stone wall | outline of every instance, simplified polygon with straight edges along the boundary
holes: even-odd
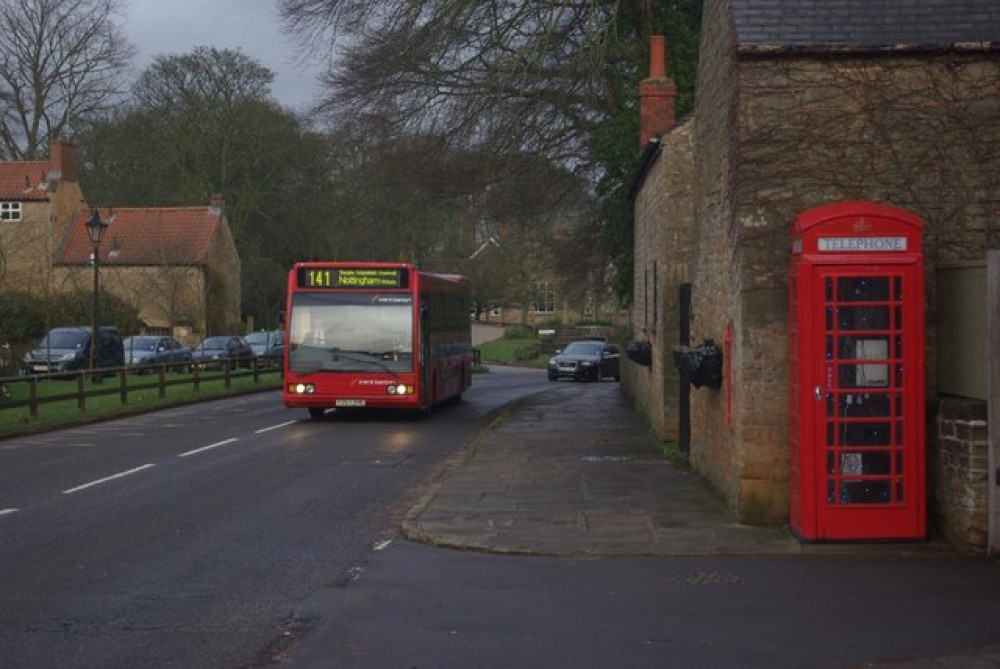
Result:
[[[678,341],[679,323],[678,295],[680,284],[690,281],[693,236],[691,204],[692,190],[692,122],[677,125],[660,139],[660,151],[635,199],[635,238],[638,242],[635,248],[632,323],[634,340],[651,342],[653,353],[651,366],[642,366],[623,357],[622,388],[662,440],[673,443],[678,438],[678,375],[669,352]]]
[[[736,70],[733,55],[734,36],[730,33],[731,23],[726,2],[706,2],[704,8],[694,138],[694,223],[691,337],[693,344],[709,337],[721,345],[730,323],[739,337],[739,329],[734,320],[739,314],[735,297],[738,259],[732,241],[732,223],[735,215],[736,177],[734,170],[740,160],[736,145],[738,104]],[[703,387],[691,392],[691,433],[690,461],[693,469],[720,491],[738,515],[740,484],[736,469],[739,456],[733,431],[727,422],[725,380],[721,389]],[[742,357],[737,351],[732,362],[736,365]]]
[[[989,437],[985,402],[942,400],[937,414],[937,448],[930,453],[929,474],[931,521],[932,531],[941,534],[949,544],[970,553],[985,552],[988,536]]]

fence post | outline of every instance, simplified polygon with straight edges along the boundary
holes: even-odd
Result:
[[[29,386],[30,412],[31,417],[34,421],[38,419],[38,375],[32,375]]]

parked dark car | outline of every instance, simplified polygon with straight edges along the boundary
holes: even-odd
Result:
[[[581,340],[570,342],[566,347],[551,358],[548,364],[548,380],[571,379],[577,381],[599,381],[607,376],[619,381],[620,355],[618,348],[603,341]]]
[[[125,365],[138,368],[139,373],[152,371],[152,365],[163,364],[170,364],[170,371],[187,371],[191,368],[189,364],[192,360],[192,350],[172,337],[152,335],[138,335],[124,339]]]
[[[280,330],[272,331],[258,331],[247,335],[243,338],[251,347],[261,366],[270,367],[277,367],[282,365],[282,360],[285,350],[284,332]]]
[[[224,369],[228,364],[229,370],[238,367],[250,368],[253,363],[254,351],[241,336],[216,336],[207,338],[197,347],[192,350],[193,365],[203,369]]]
[[[40,340],[36,348],[29,352],[24,359],[24,370],[26,374],[53,373],[61,373],[90,368],[91,358],[91,327],[86,326],[78,327],[60,327],[54,328]],[[95,367],[100,368],[124,367],[124,352],[122,339],[117,329],[111,326],[98,327],[99,343],[95,353]]]

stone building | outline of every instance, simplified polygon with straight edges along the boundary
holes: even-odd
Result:
[[[926,411],[931,527],[957,546],[980,551],[985,544],[986,451],[984,413],[977,407],[954,410],[955,401],[938,386],[938,277],[945,268],[965,263],[984,264],[988,249],[1000,247],[1000,41],[1000,7],[990,0],[919,0],[907,3],[872,3],[862,0],[811,4],[789,0],[705,0],[696,105],[693,117],[677,124],[670,114],[643,112],[644,153],[633,190],[636,220],[634,338],[651,343],[652,365],[627,364],[623,386],[666,441],[683,437],[689,420],[690,464],[722,493],[740,522],[783,523],[789,519],[789,432],[788,283],[791,225],[797,215],[827,203],[858,200],[882,203],[913,212],[923,220],[926,299]],[[717,387],[682,388],[670,353],[687,327],[693,343],[711,339],[726,351],[726,382]],[[671,85],[656,61],[639,96],[672,105]],[[681,294],[690,290],[690,314],[681,324]]]
[[[208,206],[184,207],[101,209],[99,214],[109,225],[100,247],[99,275],[102,289],[116,295],[137,308],[141,317],[134,330],[168,332],[194,343],[209,334],[238,331],[240,320],[240,260],[226,219],[222,196],[214,196]],[[51,293],[93,289],[92,248],[84,227],[92,213],[77,181],[76,150],[70,142],[52,141],[49,160],[0,162],[0,290],[29,292],[43,298]]]

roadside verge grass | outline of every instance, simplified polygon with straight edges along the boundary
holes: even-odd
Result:
[[[168,384],[162,397],[158,388],[128,389],[126,402],[122,403],[119,380],[110,378],[97,385],[86,381],[83,409],[79,404],[77,380],[46,380],[37,384],[39,399],[60,396],[67,398],[38,404],[38,418],[33,418],[27,406],[9,407],[10,402],[28,400],[29,383],[19,382],[5,384],[6,395],[0,398],[0,438],[185,404],[252,392],[280,389],[281,385],[281,371],[260,372],[256,383],[252,374],[231,374],[228,388],[223,374],[201,374],[197,392],[188,374],[167,374]],[[127,380],[129,385],[150,385],[143,378],[130,375]]]

